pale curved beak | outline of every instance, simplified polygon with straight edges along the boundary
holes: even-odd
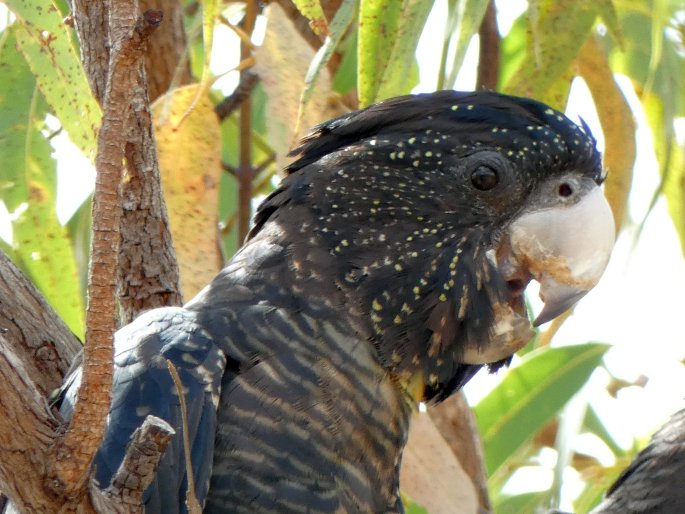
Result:
[[[533,324],[537,326],[551,320],[572,306],[598,283],[608,263],[615,240],[615,226],[611,209],[600,187],[596,186],[582,197],[577,203],[540,210],[524,214],[512,224],[509,231],[511,248],[514,258],[540,285],[540,297],[544,303],[543,309]]]

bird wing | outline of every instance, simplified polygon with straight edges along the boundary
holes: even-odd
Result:
[[[653,437],[649,444],[621,474],[614,484],[609,489],[605,499],[591,514],[667,514],[685,511],[685,489],[682,484],[685,477],[685,408],[674,415]]]
[[[120,464],[131,436],[149,414],[166,420],[177,432],[162,458],[156,478],[145,494],[146,512],[185,513],[187,478],[182,433],[183,427],[179,395],[168,368],[167,360],[171,361],[177,369],[182,384],[187,413],[187,431],[190,447],[196,495],[201,505],[206,497],[211,474],[216,424],[216,412],[226,360],[225,354],[197,321],[193,312],[182,308],[164,308],[147,312],[131,324],[118,331],[115,338],[115,364],[111,407],[104,439],[94,460],[95,476],[103,488],[107,487]],[[80,368],[73,379],[67,381],[70,386],[61,409],[65,417],[70,417],[74,399],[80,382]]]

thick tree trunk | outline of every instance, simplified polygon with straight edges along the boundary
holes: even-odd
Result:
[[[55,513],[62,507],[63,502],[49,490],[44,481],[48,453],[60,424],[50,413],[46,399],[49,393],[61,384],[63,376],[81,347],[79,342],[35,288],[4,254],[0,252],[0,412],[0,484],[2,491],[18,505],[36,513]]]

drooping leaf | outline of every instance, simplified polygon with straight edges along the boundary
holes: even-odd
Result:
[[[424,28],[429,13],[432,8],[433,3],[426,0],[405,0],[401,15],[390,54],[387,60],[376,94],[376,100],[384,99],[409,93],[418,82],[418,73],[414,72],[416,64],[415,53],[419,38]]]
[[[597,14],[594,2],[590,0],[535,0],[530,3],[528,18],[528,34],[525,58],[504,89],[507,93],[523,96],[529,96],[546,102],[559,108],[560,98],[559,86],[553,91],[553,86],[569,72],[569,68],[593,27]]]
[[[539,508],[544,506],[545,501],[549,499],[549,494],[546,490],[541,492],[532,492],[515,495],[496,496],[493,502],[493,512],[497,512],[497,514],[511,514],[532,513],[536,512]]]
[[[504,90],[504,86],[511,81],[513,76],[521,66],[526,56],[527,38],[527,16],[523,14],[513,22],[510,30],[501,42],[501,52],[500,67],[498,77],[498,90]]]
[[[316,34],[321,35],[329,35],[329,28],[321,4],[319,0],[293,0],[293,2],[302,15],[309,19],[310,21],[309,25]],[[333,30],[331,26],[331,31]]]
[[[623,48],[623,30],[613,0],[597,0],[595,6],[599,15],[606,26],[609,33],[616,42],[619,48]]]
[[[43,96],[54,112],[71,139],[88,157],[94,158],[95,140],[97,130],[100,124],[101,111],[91,92],[79,55],[71,36],[71,29],[63,22],[62,15],[54,3],[25,0],[8,0],[7,5],[17,17],[16,27],[16,36],[19,47],[34,75]]]
[[[13,256],[71,330],[81,338],[83,334],[84,308],[79,288],[73,251],[65,228],[60,225],[56,213],[56,165],[51,155],[52,148],[43,133],[47,104],[41,95],[31,70],[22,56],[16,49],[16,33],[21,29],[16,25],[6,30],[0,41],[0,96],[0,159],[3,177],[2,199],[10,212],[14,212],[13,229]]]
[[[595,409],[590,405],[587,409],[583,423],[583,429],[593,434],[603,441],[612,452],[617,456],[625,455],[626,451],[620,446],[618,444],[606,428],[600,419]]]
[[[567,346],[556,348],[544,347],[527,354],[515,368],[509,369],[504,379],[474,409],[484,444],[486,468],[490,477],[506,462],[509,457],[542,427],[585,383],[609,347],[605,344],[587,343],[581,345]]]
[[[653,93],[648,93],[642,96],[642,103],[650,126],[652,130],[655,151],[658,159],[662,177],[662,185],[661,189],[667,201],[668,210],[680,240],[682,252],[685,256],[685,148],[678,144],[673,124],[672,113],[667,112],[662,99]]]
[[[377,99],[380,82],[387,64],[398,29],[400,21],[402,2],[394,0],[361,0],[358,25],[358,88],[359,102],[361,107],[369,105]]]
[[[343,0],[338,9],[330,26],[330,33],[326,38],[323,44],[316,53],[310,64],[309,68],[305,77],[305,86],[301,98],[297,120],[297,124],[301,125],[301,120],[306,110],[310,97],[314,90],[318,76],[325,67],[352,20],[355,10],[356,4],[356,0]]]
[[[153,106],[154,125],[159,157],[161,176],[173,239],[179,264],[182,292],[189,299],[202,289],[216,274],[223,265],[218,238],[218,194],[221,169],[220,156],[220,133],[218,119],[214,113],[212,104],[207,95],[198,96],[198,90],[202,85],[197,84],[174,90],[158,99]]]
[[[585,79],[594,101],[605,138],[604,165],[609,173],[605,185],[605,193],[611,206],[618,230],[623,225],[631,185],[636,154],[635,131],[636,127],[630,107],[614,78],[604,53],[596,38],[589,38],[581,51],[578,61],[581,76]]]
[[[87,200],[82,203],[74,213],[66,224],[67,233],[72,244],[78,277],[78,281],[81,293],[84,300],[87,289],[88,279],[88,273],[91,239],[92,217],[92,194]]]
[[[335,92],[344,95],[354,90],[357,85],[357,30],[355,25],[348,35],[340,43],[336,50],[343,55],[333,80],[332,87]]]
[[[653,13],[649,10],[645,12],[632,10],[621,13],[620,20],[624,36],[623,50],[616,48],[609,55],[610,68],[615,72],[627,75],[634,81],[639,95],[653,93],[660,99],[668,116],[685,116],[685,62],[673,40],[666,37],[664,29],[668,22],[668,15],[664,13],[661,27],[657,32],[661,36],[660,40],[655,39],[655,34]],[[658,41],[658,52],[654,47],[655,41]],[[655,59],[655,54],[659,54],[659,60]]]
[[[487,8],[488,0],[453,0],[448,3],[448,19],[446,25],[446,38],[441,57],[441,62],[442,75],[447,74],[444,81],[439,82],[439,89],[454,87],[457,76],[461,68],[469,45],[474,35],[478,33],[482,20]],[[446,60],[452,46],[454,51],[454,56],[448,72]]]
[[[331,83],[328,70],[323,66],[309,96],[307,108],[303,110],[302,116],[298,118],[302,94],[305,87],[305,77],[316,54],[303,39],[281,7],[276,2],[268,6],[266,32],[263,44],[256,52],[256,64],[255,68],[261,79],[260,83],[266,94],[267,123],[268,139],[276,153],[278,169],[282,168],[287,162],[285,157],[292,147],[309,128],[344,111],[331,95]]]
[[[403,494],[429,512],[476,512],[478,505],[478,496],[474,485],[451,448],[434,423],[429,413],[414,413],[411,421],[407,444],[403,452],[400,473],[400,482]],[[455,508],[444,510],[446,506],[452,506]]]
[[[202,6],[202,18],[203,38],[204,56],[202,77],[202,81],[205,82],[209,80],[210,76],[210,66],[214,37],[214,29],[219,10],[219,2],[216,0],[203,0],[201,4]]]

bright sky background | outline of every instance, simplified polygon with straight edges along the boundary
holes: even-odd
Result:
[[[602,282],[582,300],[555,338],[555,344],[571,344],[592,341],[608,342],[614,345],[605,358],[606,365],[618,377],[631,381],[644,374],[649,380],[644,388],[632,387],[621,390],[615,400],[604,389],[610,378],[604,370],[597,370],[584,394],[621,445],[630,447],[635,437],[645,437],[666,420],[670,414],[685,406],[685,368],[679,361],[685,359],[685,334],[681,321],[684,315],[685,268],[677,237],[666,209],[665,201],[660,199],[647,220],[639,241],[635,244],[635,226],[644,218],[653,193],[659,184],[659,176],[650,136],[639,102],[627,77],[617,77],[636,115],[638,126],[637,162],[630,202],[631,225],[618,239],[612,259]],[[52,140],[58,160],[58,213],[61,221],[66,222],[74,210],[93,189],[94,173],[90,163],[70,142],[63,131]],[[422,80],[414,92],[434,90],[444,25],[446,17],[446,0],[437,0],[417,52]],[[587,89],[582,81],[577,81],[572,90],[568,115],[577,121],[579,114],[588,124],[603,148],[603,136]],[[215,45],[223,50],[215,53],[214,71],[219,74],[234,66],[237,62],[226,63],[227,49],[235,40],[233,34],[226,30],[217,30]],[[500,30],[506,34],[517,15],[525,10],[526,2],[521,0],[498,1]],[[498,381],[498,377],[481,373],[465,388],[469,401],[476,402]],[[474,89],[477,46],[472,44],[456,89]],[[552,480],[549,470],[533,469],[523,474],[514,490],[526,489],[532,480],[545,489]],[[610,465],[608,457],[594,440],[578,437],[576,446],[592,453]],[[11,239],[8,214],[0,201],[0,238]],[[238,75],[233,73],[222,79],[222,89],[231,92]],[[554,452],[541,456],[542,463],[552,468],[556,457]],[[574,495],[579,482],[569,477],[568,494]],[[0,4],[0,29],[4,24],[7,9]],[[567,500],[562,507],[569,508]]]

